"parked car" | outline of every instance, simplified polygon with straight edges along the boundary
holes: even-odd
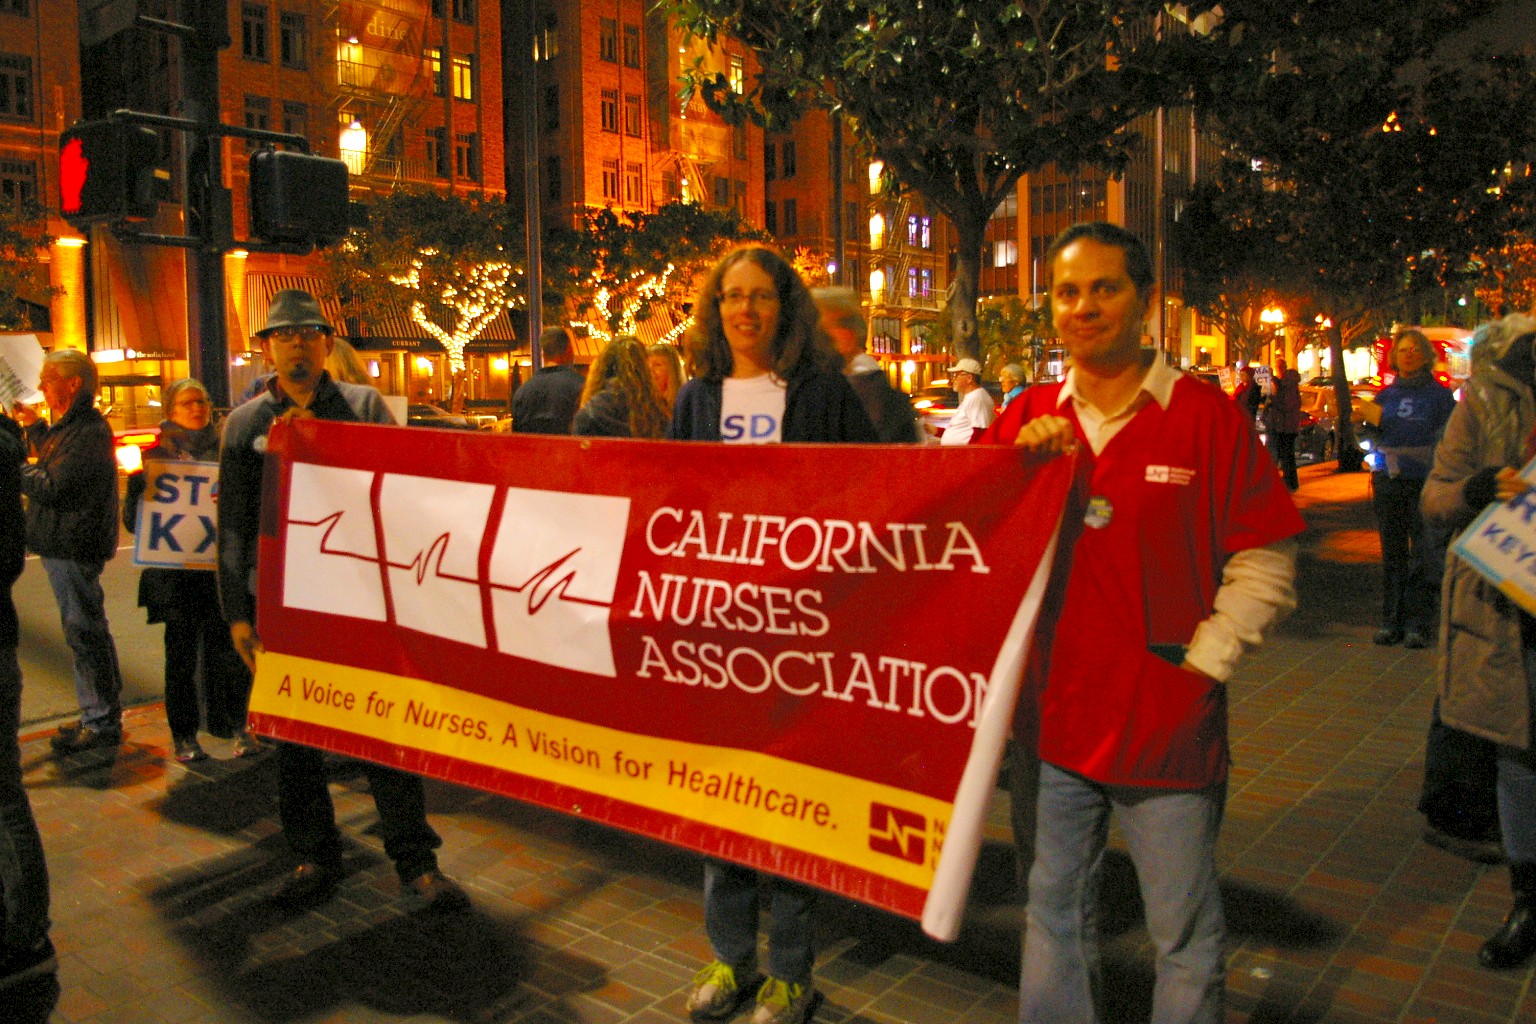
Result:
[[[478,426],[464,416],[452,413],[434,405],[422,403],[423,404],[410,404],[407,409],[407,424],[413,426],[423,426],[450,429],[475,430]]]
[[[143,468],[142,454],[159,444],[160,428],[156,425],[114,431],[114,455],[120,469],[128,473],[134,473]]]
[[[1317,385],[1310,383],[1300,387],[1302,417],[1296,445],[1298,461],[1330,461],[1338,456],[1337,412],[1335,393],[1332,384]],[[1363,418],[1360,411],[1363,404],[1374,399],[1380,387],[1373,384],[1359,384],[1351,387],[1351,418],[1355,426],[1354,434],[1358,441]]]

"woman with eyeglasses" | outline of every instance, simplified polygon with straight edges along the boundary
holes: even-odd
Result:
[[[262,750],[262,743],[244,729],[251,680],[232,644],[229,629],[221,614],[215,573],[211,570],[146,567],[142,571],[138,593],[138,605],[147,609],[149,623],[165,623],[165,709],[177,762],[193,762],[207,757],[198,740],[200,716],[196,676],[202,660],[208,733],[218,738],[235,740],[234,755],[242,756]],[[212,406],[203,384],[191,378],[176,381],[162,390],[162,407],[166,417],[161,423],[159,443],[144,454],[145,462],[219,462],[220,432],[212,423]],[[144,469],[129,475],[122,519],[130,532],[136,528],[140,500],[149,484]]]
[[[705,279],[693,307],[695,319],[684,344],[695,377],[680,390],[669,435],[674,439],[734,443],[821,442],[877,442],[877,432],[843,373],[843,360],[819,325],[819,312],[809,291],[791,266],[772,249],[748,245],[729,252]],[[696,974],[686,1008],[694,1021],[726,1020],[756,995],[752,1024],[797,1024],[810,1019],[819,998],[813,987],[812,889],[741,866],[709,858],[705,866],[705,928],[715,959]],[[759,982],[757,956],[760,897],[771,913],[766,977]]]

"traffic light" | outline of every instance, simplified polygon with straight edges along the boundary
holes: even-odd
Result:
[[[60,180],[62,216],[78,228],[100,221],[149,219],[157,212],[156,170],[159,159],[158,135],[149,128],[118,121],[104,120],[79,123],[65,130],[60,139]]]
[[[283,150],[262,149],[252,154],[250,161],[251,234],[267,242],[329,245],[345,237],[349,229],[349,194],[347,165],[341,160]]]

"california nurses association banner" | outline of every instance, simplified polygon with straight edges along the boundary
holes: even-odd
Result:
[[[302,420],[276,426],[269,441],[257,618],[263,645],[250,712],[256,731],[514,797],[813,884],[915,918],[943,938],[957,930],[1036,612],[1048,594],[1059,521],[1079,491],[1073,459],[1036,462],[1006,447],[757,446],[477,434]]]

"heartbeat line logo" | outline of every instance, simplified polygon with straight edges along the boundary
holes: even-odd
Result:
[[[612,677],[615,673],[608,623],[629,515],[629,498],[546,491],[295,463],[285,521],[284,606],[382,622],[547,664]]]
[[[917,864],[925,864],[927,821],[923,814],[877,802],[870,802],[870,830],[868,845],[871,850]]]

